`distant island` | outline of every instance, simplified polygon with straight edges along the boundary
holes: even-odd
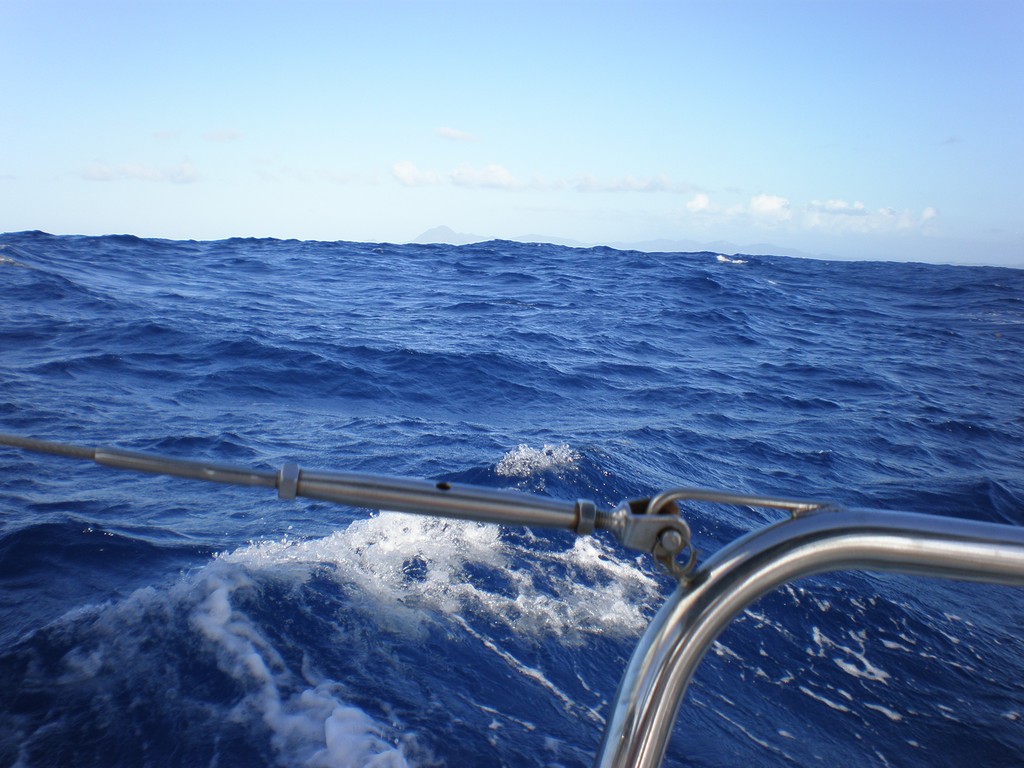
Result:
[[[461,245],[485,241],[489,239],[470,234],[456,232],[449,227],[443,225],[429,229],[410,242],[417,244],[442,244]]]
[[[506,238],[516,242],[530,243],[535,242],[582,248],[605,246],[621,250],[631,250],[645,252],[679,252],[683,253],[706,252],[728,255],[764,254],[799,257],[822,258],[834,258],[824,254],[810,254],[768,243],[759,243],[742,246],[723,241],[703,242],[692,240],[680,240],[658,239],[635,242],[586,243],[569,239],[540,235],[524,235]],[[496,238],[455,231],[444,224],[427,230],[410,242],[416,244],[436,244],[463,245],[488,241]]]

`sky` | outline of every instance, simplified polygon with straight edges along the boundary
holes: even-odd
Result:
[[[493,0],[457,1],[0,0],[0,232],[37,229],[57,234],[127,234],[178,239],[215,239],[238,236],[407,243],[439,224],[485,238],[566,239],[588,244],[676,241],[742,251],[870,259],[1024,266],[1024,3],[1019,0],[910,1],[744,0]]]

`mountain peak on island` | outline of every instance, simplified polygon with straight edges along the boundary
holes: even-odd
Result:
[[[487,238],[471,234],[456,232],[447,226],[441,225],[425,231],[411,242],[417,244],[439,244],[460,245],[485,241]]]

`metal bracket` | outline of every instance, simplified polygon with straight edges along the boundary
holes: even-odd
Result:
[[[677,501],[699,501],[732,505],[775,508],[787,510],[794,517],[816,510],[835,508],[830,502],[797,500],[741,494],[694,487],[679,487],[666,490],[654,497],[625,501],[598,525],[611,530],[624,547],[650,553],[662,571],[680,581],[689,577],[696,565],[698,552],[691,544],[691,530],[681,516]],[[680,558],[688,549],[689,553],[684,563]]]
[[[661,506],[664,512],[654,511],[648,498],[625,501],[607,515],[601,527],[609,529],[616,537],[621,545],[626,548],[650,553],[661,570],[671,577],[680,580],[686,577],[695,565],[697,553],[691,548],[686,563],[681,563],[677,558],[691,546],[691,532],[689,526],[679,515],[678,507],[673,503]]]

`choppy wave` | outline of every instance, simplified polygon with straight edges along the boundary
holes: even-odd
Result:
[[[247,614],[246,607],[261,587],[241,569],[215,564],[204,568],[198,575],[168,589],[142,588],[123,600],[78,609],[24,639],[0,659],[0,676],[12,700],[5,707],[5,725],[0,731],[0,753],[20,764],[197,764],[245,765],[259,762],[330,767],[367,766],[394,768],[407,765],[400,749],[383,738],[388,729],[343,699],[343,686],[297,664],[278,650],[271,630]],[[76,745],[95,741],[98,732],[112,737],[85,756]],[[120,735],[111,721],[120,721]]]
[[[554,471],[561,471],[572,467],[573,463],[581,458],[579,453],[570,448],[568,444],[563,443],[559,445],[545,445],[540,449],[535,449],[523,444],[505,454],[496,467],[496,472],[499,476],[512,477],[528,477],[539,472]]]
[[[1024,524],[1020,447],[1024,442],[1024,272],[997,268],[815,261],[756,255],[654,254],[497,241],[461,247],[233,239],[217,242],[61,237],[31,232],[0,236],[0,427],[8,432],[266,468],[297,460],[305,467],[425,477],[597,502],[603,508],[676,485],[697,485]],[[0,470],[0,763],[12,765],[589,765],[626,657],[667,588],[647,559],[621,549],[610,539],[353,510],[317,501],[283,502],[261,491],[142,476],[2,450]],[[1024,757],[1024,604],[1013,589],[847,573],[807,580],[763,598],[720,637],[691,687],[666,764],[1014,765]],[[775,518],[764,511],[693,504],[684,510],[703,553]]]
[[[504,531],[493,525],[419,517],[401,513],[387,512],[356,522],[324,539],[263,541],[220,556],[224,560],[259,570],[302,565],[307,575],[314,569],[328,568],[331,576],[351,589],[351,597],[384,621],[411,625],[455,615],[474,616],[490,623],[501,623],[523,640],[534,642],[548,638],[576,645],[585,643],[588,635],[637,636],[647,624],[660,592],[658,582],[619,550],[597,539],[577,539],[566,548],[528,532]]]

